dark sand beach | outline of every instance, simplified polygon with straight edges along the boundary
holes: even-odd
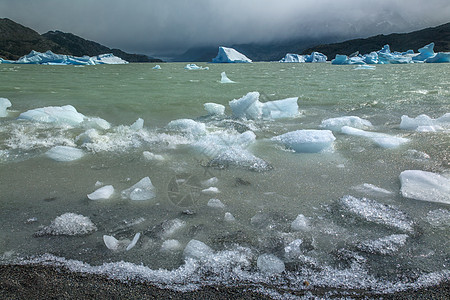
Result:
[[[109,279],[104,276],[91,274],[70,272],[66,268],[37,265],[0,265],[0,299],[274,299],[270,296],[257,291],[259,287],[253,285],[231,286],[205,286],[198,290],[182,293],[167,289],[162,289],[151,284],[140,282],[125,282]],[[319,288],[311,286],[303,290],[292,293],[296,296],[310,298],[316,297],[320,299],[325,297],[338,299],[348,297],[354,299],[450,299],[450,280],[438,285],[417,290],[409,290],[392,294],[380,294],[369,291],[359,290],[332,290],[325,288]],[[277,292],[281,295],[286,293],[278,288]]]

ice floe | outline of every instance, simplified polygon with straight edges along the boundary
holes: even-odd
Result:
[[[361,129],[368,129],[373,127],[372,123],[369,121],[356,116],[342,116],[344,117],[339,117],[326,119],[321,121],[320,127],[326,129],[334,131],[341,131],[342,127],[347,126],[354,128]]]
[[[205,110],[207,111],[209,115],[223,115],[225,112],[225,106],[220,104],[214,103],[205,103],[204,106]]]
[[[357,246],[358,250],[370,253],[376,254],[387,255],[391,255],[398,251],[402,246],[404,246],[409,236],[406,234],[394,234],[374,240],[369,240],[361,242]]]
[[[66,146],[55,146],[50,149],[45,153],[47,157],[48,157],[56,161],[65,162],[73,161],[82,158],[85,154],[83,150],[74,147]]]
[[[221,81],[219,82],[224,83],[235,83],[234,81],[230,80],[227,76],[225,72],[222,72],[221,75]]]
[[[155,154],[149,151],[144,151],[143,154],[144,158],[149,161],[163,161],[165,160],[164,156],[157,154]]]
[[[285,55],[286,56],[279,61],[279,62],[284,63],[323,63],[327,61],[327,56],[319,52],[313,52],[309,55],[302,55],[289,53]]]
[[[280,135],[272,138],[273,141],[279,142],[286,146],[286,148],[294,150],[295,152],[304,153],[317,153],[328,150],[332,149],[333,142],[336,139],[333,134],[330,130],[297,130]]]
[[[274,255],[272,254],[263,254],[258,257],[257,262],[257,266],[259,270],[263,273],[272,274],[277,274],[281,273],[285,271],[285,265],[283,261]]]
[[[0,98],[0,117],[6,117],[8,115],[7,108],[11,107],[12,105],[10,101],[6,98]]]
[[[151,69],[160,70],[162,69],[160,65],[156,65]]]
[[[62,235],[73,236],[78,236],[90,234],[93,232],[97,231],[97,228],[94,224],[89,218],[79,214],[71,213],[65,213],[55,218],[51,223],[51,224],[43,228],[34,234],[37,236],[53,235],[54,236]]]
[[[224,47],[220,46],[222,47],[219,47],[218,53],[216,57],[212,59],[213,64],[214,63],[251,63],[252,61],[243,54],[239,52],[232,48]]]
[[[262,159],[257,157],[247,150],[240,148],[236,147],[232,147],[227,149],[211,160],[209,161],[207,165],[213,167],[221,169],[227,168],[231,166],[239,167],[253,171],[260,172],[271,170],[273,167],[269,163]]]
[[[50,123],[65,124],[74,126],[78,125],[84,121],[85,116],[77,111],[72,105],[67,105],[63,106],[51,106],[40,108],[32,109],[22,113],[18,117],[18,119],[23,119],[33,121],[46,123]]]
[[[177,119],[179,120],[174,120],[168,123],[166,127],[168,130],[177,132],[194,136],[202,135],[206,134],[206,127],[204,123],[198,122],[191,119]]]
[[[409,142],[409,139],[401,137],[398,137],[382,133],[372,132],[366,131],[348,126],[344,126],[341,128],[341,132],[348,135],[358,136],[370,139],[371,140],[380,147],[389,149],[398,147],[405,143]]]
[[[213,251],[209,246],[202,242],[194,239],[193,239],[188,242],[183,252],[184,257],[186,258],[201,259],[213,254]]]
[[[114,192],[114,187],[111,185],[107,185],[102,187],[87,195],[87,197],[91,200],[101,200],[108,199],[111,197]]]
[[[166,252],[170,252],[180,250],[182,246],[181,247],[181,243],[177,240],[173,239],[169,239],[164,241],[161,246],[161,251]]]
[[[442,116],[438,118],[434,119],[424,114],[422,114],[414,118],[409,117],[404,114],[401,118],[400,129],[407,130],[414,130],[420,132],[430,132],[441,131],[450,129],[450,113],[447,113]]]
[[[156,197],[155,190],[154,192],[155,189],[149,177],[144,177],[138,182],[134,185],[129,188],[122,191],[121,194],[122,198],[127,199],[138,201],[147,200],[151,199],[155,197]]]
[[[189,70],[209,70],[209,67],[202,67],[195,64],[187,64],[184,68],[184,69]]]
[[[404,197],[418,200],[450,204],[450,179],[439,174],[420,170],[407,170],[400,173],[401,188],[401,192]]]

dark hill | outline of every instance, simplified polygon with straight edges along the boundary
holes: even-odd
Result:
[[[418,49],[432,42],[435,42],[434,52],[450,52],[450,23],[409,33],[404,33],[400,34],[396,33],[387,35],[379,35],[363,39],[354,39],[339,43],[319,45],[307,49],[302,52],[302,54],[309,54],[313,51],[317,51],[327,55],[328,59],[333,59],[338,54],[342,54],[349,55],[357,51],[364,54],[379,50],[386,44],[390,45],[391,50],[396,51],[403,52],[411,49],[417,52]]]
[[[64,33],[60,31],[50,31],[42,35],[31,29],[6,18],[0,19],[0,56],[6,59],[16,60],[22,56],[27,54],[32,50],[43,52],[50,50],[55,53],[79,56],[87,55],[92,56],[107,53],[112,53],[121,58],[130,62],[161,62],[161,59],[152,58],[145,55],[137,54],[130,54],[118,49],[111,49],[98,43],[84,39],[71,33]]]

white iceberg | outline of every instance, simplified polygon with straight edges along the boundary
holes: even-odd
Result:
[[[273,137],[271,140],[284,144],[286,148],[294,150],[295,152],[304,153],[316,153],[324,151],[331,149],[334,141],[336,139],[333,134],[330,130],[297,130]]]
[[[187,258],[191,258],[199,260],[207,257],[213,254],[214,253],[212,249],[204,243],[200,241],[193,239],[189,241],[189,242],[186,246],[183,252],[184,257]]]
[[[143,129],[144,121],[142,118],[138,118],[131,126],[130,124],[130,129],[134,131],[137,131]]]
[[[70,55],[56,54],[51,51],[50,50],[44,53],[39,52],[32,50],[30,53],[20,58],[16,61],[11,62],[17,64],[32,64],[55,65],[85,65],[108,64],[124,64],[129,63],[124,60],[109,53],[107,54],[103,54],[91,57],[87,56],[79,57],[72,56]]]
[[[272,254],[263,254],[258,257],[257,262],[257,266],[259,270],[263,273],[273,274],[277,274],[281,273],[285,271],[285,266],[284,262],[274,255]]]
[[[309,55],[302,55],[289,53],[282,59],[278,62],[287,63],[323,63],[327,61],[327,56],[319,52],[313,52]]]
[[[204,67],[198,66],[195,64],[187,64],[184,68],[184,69],[189,70],[209,70],[209,67]]]
[[[404,115],[401,118],[400,129],[407,130],[413,130],[421,132],[425,132],[430,131],[428,132],[442,131],[446,129],[450,129],[450,113],[447,113],[442,116],[436,119],[432,119],[432,118],[424,114],[422,114],[414,118]]]
[[[435,173],[418,170],[407,170],[400,173],[401,188],[401,192],[404,197],[418,200],[450,204],[450,179]]]
[[[40,122],[45,123],[50,123],[65,124],[74,126],[78,125],[84,121],[85,117],[83,114],[77,112],[77,110],[71,105],[66,105],[64,106],[51,106],[40,108],[32,109],[22,113],[18,117],[18,119],[24,119],[32,121]]]
[[[91,233],[97,230],[97,228],[88,217],[81,215],[73,213],[66,213],[54,219],[49,226],[47,226],[40,230],[35,234],[36,236],[53,235],[57,236],[58,235],[77,236],[86,235]]]
[[[4,98],[0,98],[0,117],[6,117],[8,113],[7,110],[8,107],[11,107],[12,104],[11,103],[8,99]]]
[[[219,47],[218,53],[216,57],[211,61],[214,63],[251,63],[252,61],[244,55],[241,53],[232,48],[224,47]]]
[[[123,250],[129,251],[130,250],[136,245],[139,239],[141,234],[140,233],[136,233],[132,241],[131,242],[127,239],[121,240],[116,239],[115,237],[108,235],[103,235],[103,240],[107,248],[114,251]]]
[[[326,129],[334,131],[341,131],[342,126],[348,126],[359,129],[367,129],[373,127],[373,126],[370,121],[361,118],[356,116],[342,116],[344,117],[339,117],[326,119],[322,121],[320,127]]]
[[[230,80],[227,76],[225,72],[222,72],[221,75],[221,83],[235,83],[234,81]]]
[[[212,103],[205,103],[204,106],[205,110],[207,111],[209,115],[223,115],[225,111],[225,106],[220,104]]]
[[[108,186],[104,186],[96,190],[92,193],[91,193],[86,196],[91,200],[98,200],[109,199],[112,195],[114,192],[114,187],[111,185],[106,185]]]
[[[56,161],[65,162],[73,161],[81,158],[85,155],[83,151],[83,150],[76,148],[68,146],[57,146],[53,147],[45,153],[47,157],[48,157]]]
[[[160,65],[156,65],[151,69],[160,70],[161,68],[161,66]]]
[[[144,177],[137,183],[131,187],[127,189],[126,189],[121,192],[122,198],[127,199],[127,198],[132,200],[139,201],[148,200],[153,198],[156,197],[154,190],[154,187],[149,177]]]
[[[297,100],[298,102],[298,97],[291,97],[293,98],[288,98],[280,100],[270,101],[262,103],[262,114],[263,118],[273,119],[286,118],[291,118],[295,117],[299,115],[298,105]]]
[[[358,136],[368,138],[374,142],[374,143],[383,148],[387,148],[389,149],[398,147],[403,144],[409,142],[409,139],[405,138],[388,135],[388,134],[373,132],[366,131],[348,126],[344,126],[341,128],[341,132],[348,135]]]
[[[217,177],[213,177],[211,178],[210,178],[201,182],[201,185],[204,187],[211,187],[217,184],[219,181]]]

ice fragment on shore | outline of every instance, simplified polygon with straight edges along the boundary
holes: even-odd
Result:
[[[230,80],[227,76],[225,72],[222,72],[221,75],[221,83],[235,83],[234,81]]]
[[[401,192],[404,197],[418,200],[450,204],[450,179],[435,173],[418,170],[407,170],[400,173],[401,188]]]
[[[144,177],[137,183],[131,187],[122,191],[121,194],[123,199],[129,198],[129,199],[138,201],[143,200],[148,200],[153,198],[156,196],[154,191],[154,187],[149,177]]]
[[[291,226],[292,230],[297,231],[306,231],[310,230],[309,221],[303,214],[299,214],[296,218],[291,224]]]
[[[394,148],[398,147],[403,144],[409,142],[409,139],[405,138],[388,135],[388,134],[373,132],[366,131],[347,126],[343,126],[341,129],[341,132],[348,135],[358,136],[367,138],[371,139],[374,143],[383,148]]]
[[[186,246],[183,252],[184,257],[187,258],[191,258],[199,260],[213,254],[213,250],[203,242],[193,239],[189,241],[189,242]]]
[[[45,153],[48,157],[54,160],[62,162],[67,162],[76,160],[81,158],[84,156],[84,152],[80,149],[72,147],[66,146],[57,146],[53,147]]]
[[[231,213],[227,212],[226,212],[224,216],[224,220],[227,222],[234,222],[236,220],[234,216]]]
[[[8,99],[4,98],[0,98],[0,117],[6,117],[8,113],[7,110],[8,107],[11,107],[12,104],[11,103]]]
[[[442,116],[436,119],[432,119],[432,118],[424,114],[422,114],[414,118],[408,117],[407,115],[403,115],[401,118],[400,128],[404,130],[414,130],[420,132],[429,132],[442,131],[446,129],[450,129],[450,113],[447,113]]]
[[[297,259],[302,253],[300,246],[302,245],[303,241],[302,239],[296,239],[287,245],[284,249],[285,257],[288,259]]]
[[[86,196],[91,200],[96,200],[109,199],[114,192],[114,189],[112,185],[106,185],[108,186],[104,186],[91,193]]]
[[[62,235],[75,236],[86,235],[91,233],[97,230],[97,228],[88,217],[81,215],[73,213],[66,213],[57,217],[52,221],[50,225],[45,227],[37,232],[36,232],[35,236],[54,235]]]
[[[210,187],[216,185],[218,182],[219,181],[217,177],[214,177],[210,178],[201,182],[201,185],[204,187]]]
[[[165,252],[174,251],[181,249],[181,245],[179,241],[174,239],[170,239],[163,242],[161,247],[161,251]]]
[[[330,149],[331,149],[335,138],[330,130],[297,130],[273,137],[272,140],[275,141],[280,142],[285,145],[288,149],[292,149],[296,152],[309,153],[316,153]]]
[[[63,106],[51,106],[40,108],[32,109],[22,113],[18,117],[18,119],[24,119],[37,122],[48,123],[66,124],[69,125],[74,126],[78,125],[84,121],[85,117],[83,114],[77,112],[77,111],[73,106],[69,105]]]
[[[208,113],[210,115],[223,115],[225,111],[225,106],[220,104],[214,103],[206,103],[204,104],[204,108]]]
[[[201,192],[205,194],[212,195],[212,194],[216,194],[220,193],[220,190],[216,187],[210,187],[206,189],[203,189]]]
[[[373,127],[373,126],[370,121],[361,118],[356,116],[342,116],[344,117],[339,117],[326,119],[322,121],[320,127],[326,129],[334,131],[341,131],[342,126],[347,126],[359,129],[367,129]]]
[[[218,199],[210,199],[207,204],[207,206],[211,207],[212,208],[217,208],[221,209],[225,208],[225,205]]]
[[[369,222],[395,228],[407,232],[414,232],[413,226],[414,224],[405,213],[394,206],[382,204],[373,200],[365,198],[358,198],[348,195],[343,197],[337,202],[344,211],[350,214]]]
[[[394,234],[374,240],[370,240],[359,243],[356,247],[361,251],[376,254],[387,255],[391,255],[398,251],[400,247],[405,245],[406,241],[409,236],[405,234]]]
[[[137,243],[139,239],[141,234],[140,233],[136,233],[133,239],[130,243],[126,248],[127,252],[128,251],[134,247]]]
[[[284,262],[274,255],[270,254],[263,254],[258,257],[257,262],[257,266],[259,270],[263,273],[273,274],[277,274],[281,273],[285,271],[285,266]]]
[[[103,240],[107,248],[114,251],[118,250],[120,244],[118,240],[112,236],[107,235],[103,235]]]

